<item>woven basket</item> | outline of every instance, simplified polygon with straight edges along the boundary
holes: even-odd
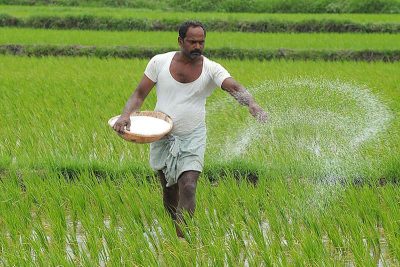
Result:
[[[173,125],[172,119],[167,115],[164,113],[157,111],[143,111],[139,112],[135,112],[130,115],[130,117],[137,116],[147,116],[156,118],[161,119],[167,122],[170,126],[167,130],[159,134],[155,135],[147,135],[135,134],[125,130],[126,131],[122,134],[116,132],[119,136],[128,141],[130,141],[136,143],[150,143],[159,140],[169,133],[172,129]],[[113,121],[121,115],[119,115],[113,117],[109,119],[108,123],[112,128],[113,126]]]

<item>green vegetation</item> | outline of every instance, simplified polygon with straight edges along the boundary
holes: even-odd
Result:
[[[310,49],[315,50],[396,50],[400,49],[400,35],[390,34],[325,34],[319,33],[309,34],[298,34],[280,33],[276,34],[264,33],[225,33],[209,32],[207,35],[206,48],[234,48],[257,49],[277,49],[282,48],[300,50]],[[90,31],[78,30],[54,30],[32,29],[0,28],[0,44],[24,44],[75,45],[96,46],[100,47],[105,46],[127,46],[153,48],[151,47],[168,48],[175,47],[178,49],[176,32],[139,32],[141,31],[125,32]]]
[[[25,18],[20,18],[4,14],[0,14],[0,26],[5,27],[23,27],[53,29],[79,29],[102,30],[116,30],[120,31],[129,30],[154,31],[176,31],[183,20],[170,20],[127,18],[99,17],[91,15],[71,16],[33,16]],[[230,31],[253,32],[353,32],[372,33],[376,32],[387,33],[396,33],[400,32],[400,23],[361,23],[344,20],[345,21],[339,21],[324,19],[319,20],[313,19],[298,21],[267,20],[251,21],[247,21],[223,20],[218,19],[214,20],[201,20],[209,31]]]
[[[252,49],[230,48],[208,48],[204,55],[212,58],[227,59],[256,59],[261,61],[266,60],[284,59],[289,60],[311,60],[340,61],[376,61],[393,62],[400,61],[400,50],[311,50],[272,49]],[[0,45],[0,55],[34,56],[38,57],[49,56],[64,56],[75,57],[80,56],[106,58],[144,58],[148,59],[157,54],[163,53],[177,49],[164,47],[160,48],[131,47],[127,46],[104,47],[73,45],[68,46],[56,45]]]
[[[127,99],[141,78],[149,58],[154,54],[177,49],[177,32],[119,32],[82,30],[90,25],[105,29],[131,21],[133,29],[144,26],[146,30],[174,25],[188,17],[221,23],[222,31],[241,23],[244,31],[261,29],[266,21],[282,25],[305,25],[315,30],[331,19],[334,26],[346,25],[354,31],[355,23],[379,31],[400,28],[399,15],[277,14],[247,14],[170,12],[115,8],[43,6],[0,6],[0,153],[0,266],[155,266],[221,266],[225,265],[274,266],[398,266],[400,262],[400,179],[400,74],[400,34],[375,34],[366,28],[359,34],[315,34],[207,32],[206,55],[220,63],[251,92],[257,101],[269,114],[268,123],[260,124],[226,92],[217,88],[207,100],[207,152],[197,194],[197,209],[193,219],[187,217],[185,230],[187,242],[176,239],[174,226],[163,207],[161,189],[148,163],[149,145],[129,143],[120,138],[107,124],[109,118],[120,113]],[[126,0],[114,2],[92,1],[52,0],[46,4],[65,5],[115,5],[177,10],[209,10],[232,10],[263,11],[297,11],[349,12],[360,11],[398,12],[398,1],[371,1],[367,0],[296,2],[292,0],[220,1],[144,1]],[[151,91],[141,110],[153,110],[156,99],[155,90]],[[6,28],[9,23],[15,26],[52,28],[61,26],[80,30],[65,30]],[[22,4],[44,4],[40,1],[11,1]]]
[[[226,165],[231,169],[254,169],[268,172],[268,177],[319,177],[326,172],[327,157],[342,162],[348,179],[354,176],[369,177],[374,179],[396,177],[400,173],[398,153],[392,153],[400,148],[399,121],[391,119],[400,109],[400,95],[395,89],[399,83],[398,64],[371,63],[277,62],[238,61],[222,60],[222,64],[226,66],[237,79],[250,88],[258,100],[271,114],[271,123],[264,129],[258,129],[263,135],[259,138],[252,136],[253,143],[247,145],[239,139],[239,133],[250,134],[257,129],[248,125],[252,121],[245,108],[238,110],[238,105],[233,103],[228,95],[218,90],[208,101],[208,120],[209,142],[206,165],[210,168]],[[85,170],[92,168],[104,170],[151,173],[148,168],[148,146],[128,143],[119,138],[106,124],[108,118],[120,112],[127,98],[142,75],[147,60],[134,60],[83,58],[33,58],[2,56],[0,70],[2,77],[0,84],[2,95],[0,106],[3,126],[0,133],[0,156],[6,169],[48,169],[53,170],[68,169]],[[350,150],[351,144],[369,128],[374,134],[354,151]],[[142,110],[154,109],[155,97],[153,90]],[[230,143],[238,145],[236,158],[233,153],[225,155]],[[317,144],[326,156],[319,158],[312,149]],[[337,87],[324,83],[339,80]],[[371,103],[384,103],[367,108],[362,106]],[[346,85],[355,83],[354,88],[346,90]],[[364,85],[368,87],[371,92],[364,92]],[[329,149],[335,145],[337,154]],[[380,116],[376,121],[368,116]],[[307,80],[302,86],[298,80]],[[266,80],[273,84],[262,85]],[[312,119],[321,121],[314,125]],[[332,87],[344,88],[336,91]],[[374,93],[379,95],[375,101]],[[381,80],[375,77],[386,77]]]
[[[43,6],[28,6],[6,5],[0,5],[0,13],[19,18],[38,17],[50,17],[55,16],[59,17],[74,16],[88,16],[103,17],[121,19],[131,18],[146,20],[183,21],[189,19],[195,19],[203,21],[221,20],[222,21],[252,21],[250,22],[274,20],[275,21],[281,21],[298,22],[311,20],[322,21],[320,20],[342,21],[346,21],[354,23],[400,23],[400,14],[295,14],[281,13],[277,14],[271,13],[243,13],[213,12],[192,12],[188,11],[182,12],[167,11],[156,9],[143,9],[123,8],[101,7]]]
[[[2,181],[0,209],[0,245],[2,249],[0,262],[5,265],[119,265],[123,264],[145,266],[162,265],[166,266],[191,265],[195,262],[200,266],[214,265],[221,266],[226,262],[231,265],[261,265],[265,263],[273,265],[336,265],[357,264],[362,266],[373,265],[395,265],[399,262],[400,244],[397,237],[400,218],[398,210],[400,191],[398,186],[388,185],[384,187],[343,187],[339,185],[330,186],[322,183],[313,184],[305,180],[292,180],[288,181],[264,179],[256,186],[228,177],[214,184],[201,177],[197,197],[198,203],[194,220],[187,219],[188,226],[185,230],[188,242],[182,242],[176,238],[174,228],[162,206],[160,188],[158,184],[135,177],[118,180],[105,179],[101,181],[90,175],[82,175],[72,183],[53,175],[42,177],[35,175],[25,175],[23,181],[15,173]]]
[[[123,0],[117,1],[95,0],[75,1],[77,0],[0,0],[0,4],[17,5],[48,5],[71,6],[103,6],[126,7],[169,10],[180,11],[206,11],[229,12],[273,13],[400,13],[400,2],[397,0],[350,0],[346,1],[336,0],[321,0],[311,1],[303,0],[299,1],[293,0],[253,0],[249,1],[227,0],[218,1],[206,0],[196,0],[192,1],[180,0],[169,0],[165,1],[155,0],[146,1],[140,0]]]
[[[293,34],[281,33],[277,34],[245,33],[223,33],[209,32],[207,36],[206,49],[206,55],[212,57],[238,59],[252,59],[267,60],[284,58],[289,59],[314,60],[322,59],[329,60],[396,61],[400,60],[400,35],[384,34],[302,34]],[[177,32],[109,32],[105,31],[59,30],[0,28],[0,53],[35,56],[93,56],[98,57],[149,58],[156,54],[178,49],[177,42]]]
[[[197,19],[202,21],[210,31],[280,32],[381,32],[396,33],[400,31],[400,18],[398,14],[295,14],[277,14],[269,13],[265,14],[239,13],[211,13],[160,11],[140,9],[96,7],[69,7],[47,6],[0,6],[0,26],[12,26],[38,28],[71,29],[112,30],[175,31],[182,21],[189,19]]]

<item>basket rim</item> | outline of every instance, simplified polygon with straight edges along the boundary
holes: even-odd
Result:
[[[122,136],[126,135],[141,138],[151,138],[162,137],[169,133],[172,129],[173,125],[173,122],[170,116],[162,112],[158,111],[135,111],[130,114],[130,117],[137,116],[147,116],[152,117],[166,121],[169,125],[170,127],[165,131],[159,134],[147,135],[133,133],[126,130],[124,130],[124,133],[116,133],[121,136]],[[108,123],[110,127],[114,127],[111,125],[111,121],[121,116],[121,114],[119,115],[114,116],[108,120]],[[166,117],[164,119],[152,116],[149,114],[159,114]]]

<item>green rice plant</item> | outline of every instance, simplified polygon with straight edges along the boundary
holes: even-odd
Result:
[[[399,197],[397,193],[397,185],[390,185],[386,190],[382,190],[380,197],[381,204],[384,208],[381,209],[382,219],[381,231],[385,238],[385,240],[383,244],[388,251],[386,252],[390,255],[399,255],[400,249],[400,242],[398,241],[399,217],[398,206],[400,202]]]
[[[206,42],[206,48],[213,49],[219,48],[224,49],[234,48],[253,49],[283,49],[306,50],[399,50],[400,35],[392,34],[360,34],[348,33],[342,34],[328,33],[304,33],[300,34],[280,33],[224,33],[208,32]],[[117,46],[157,48],[164,48],[175,47],[178,49],[176,32],[142,32],[138,31],[122,32],[74,30],[55,30],[33,29],[5,28],[0,28],[0,44],[49,45],[69,45],[102,47]]]
[[[194,1],[190,2],[180,1],[134,1],[130,0],[117,2],[97,1],[63,1],[57,0],[50,3],[42,0],[30,2],[23,0],[12,1],[8,0],[2,0],[1,4],[38,5],[52,5],[60,6],[59,9],[68,8],[68,6],[107,7],[107,6],[116,7],[122,7],[145,8],[153,10],[157,10],[192,11],[245,12],[260,13],[269,12],[286,13],[341,13],[399,13],[399,7],[398,2],[394,0],[386,1],[366,1],[354,0],[343,2],[337,0],[333,1],[316,1],[311,3],[306,1],[297,2],[289,0],[274,1],[256,0],[249,3],[245,3],[240,1],[220,1],[216,3],[212,1]]]
[[[256,59],[260,61],[269,60],[302,60],[315,61],[319,60],[330,61],[365,61],[370,62],[374,61],[395,62],[400,60],[400,50],[361,50],[357,51],[351,50],[302,50],[280,49],[275,50],[263,49],[220,48],[214,49],[207,49],[206,56],[216,59],[229,59],[252,60]],[[172,48],[153,48],[131,47],[120,47],[122,46],[113,47],[76,46],[76,45],[67,46],[53,45],[19,45],[12,44],[10,45],[0,45],[0,55],[16,55],[20,56],[37,57],[53,56],[84,57],[115,58],[122,58],[126,59],[137,58],[150,58],[157,54],[163,53],[176,49]],[[7,158],[3,161],[7,162]]]
[[[206,155],[206,172],[218,174],[228,170],[244,170],[254,177],[261,174],[273,177],[314,177],[323,181],[340,181],[339,177],[356,182],[394,181],[398,175],[398,154],[393,152],[399,150],[397,117],[399,95],[395,89],[398,83],[398,64],[343,62],[269,62],[221,60],[235,78],[250,89],[257,101],[270,113],[270,123],[265,126],[259,125],[252,119],[246,109],[241,107],[222,90],[216,90],[207,103],[208,142],[209,146]],[[109,118],[119,113],[142,73],[148,61],[138,60],[71,58],[31,58],[2,56],[0,62],[1,74],[0,85],[3,95],[0,107],[2,125],[7,125],[1,128],[0,157],[10,159],[6,169],[34,169],[38,172],[56,171],[72,179],[81,172],[89,171],[101,177],[114,177],[130,175],[140,180],[153,175],[148,164],[148,146],[130,144],[119,138],[106,123]],[[155,101],[154,90],[144,104],[143,110],[153,109]],[[107,209],[105,203],[102,208]]]
[[[219,12],[181,12],[153,10],[126,8],[98,7],[46,6],[32,6],[10,5],[0,5],[1,13],[24,18],[32,16],[53,16],[55,13],[58,16],[85,15],[89,15],[101,17],[126,18],[151,19],[158,20],[172,20],[181,21],[189,19],[206,20],[239,21],[249,21],[266,20],[270,19],[274,20],[291,21],[295,22],[314,19],[319,20],[325,19],[327,20],[350,21],[364,23],[399,23],[399,14],[339,14],[335,13],[319,14],[299,14],[281,13],[277,14],[271,13],[264,13],[260,14],[254,13],[241,13]]]
[[[183,20],[172,20],[168,19],[156,20],[150,20],[146,18],[125,18],[105,17],[89,15],[77,15],[57,16],[51,15],[43,16],[17,17],[6,14],[0,14],[0,27],[7,27],[37,28],[52,29],[70,29],[103,30],[130,31],[128,30],[155,31],[176,31]],[[300,21],[288,21],[277,19],[269,19],[250,21],[222,20],[218,19],[214,20],[201,20],[208,31],[227,32],[225,31],[242,32],[347,32],[370,33],[398,33],[400,29],[399,25],[395,23],[377,23],[375,22],[363,23],[346,20],[336,20],[321,18],[319,20],[311,19]]]
[[[16,176],[10,174],[2,180],[3,188],[0,192],[5,199],[13,199],[13,203],[30,207],[29,212],[7,206],[6,202],[0,203],[2,229],[0,259],[8,264],[29,264],[98,265],[103,264],[154,265],[189,264],[195,262],[200,265],[229,263],[278,264],[322,265],[327,264],[374,264],[376,259],[370,253],[368,234],[377,232],[377,226],[364,221],[362,211],[369,208],[379,210],[392,223],[398,216],[398,212],[387,207],[397,205],[398,186],[387,186],[379,188],[343,186],[334,188],[326,185],[329,189],[337,191],[338,198],[332,198],[330,204],[322,209],[308,209],[303,205],[307,197],[312,197],[313,191],[318,184],[308,179],[263,179],[255,186],[232,176],[226,176],[215,184],[203,178],[199,180],[197,208],[194,218],[188,220],[187,233],[190,242],[184,243],[177,239],[170,219],[162,207],[160,186],[154,181],[137,181],[125,178],[118,180],[99,180],[92,174],[82,174],[72,182],[56,174],[51,174],[41,177],[28,172],[23,175],[27,191],[22,192]],[[25,225],[18,220],[14,221],[18,230],[15,241],[11,241],[12,225],[2,223],[13,218],[13,213],[20,217],[27,212],[31,215],[30,223]],[[378,253],[381,260],[389,264],[398,261],[398,255],[382,248]],[[386,234],[378,238],[384,239],[388,247],[395,247],[398,241],[389,238],[391,226],[384,222],[381,227]],[[370,207],[364,207],[370,198],[382,200],[374,202]],[[335,245],[334,238],[341,240],[342,245]],[[84,200],[85,206],[78,203]],[[113,208],[107,209],[104,203]],[[371,212],[371,219],[376,216]],[[139,213],[132,212],[135,208]],[[32,228],[36,234],[32,235]]]

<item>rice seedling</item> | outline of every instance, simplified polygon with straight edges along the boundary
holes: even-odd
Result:
[[[221,61],[231,72],[234,77],[248,87],[259,101],[270,113],[270,123],[264,127],[256,124],[244,108],[238,110],[238,104],[221,90],[216,90],[207,103],[208,141],[207,166],[229,165],[267,170],[271,177],[290,176],[322,177],[325,182],[334,182],[340,177],[385,178],[389,180],[398,174],[398,154],[391,152],[398,149],[398,124],[395,118],[398,107],[399,95],[395,89],[398,82],[398,64],[366,63],[283,62]],[[22,168],[51,169],[72,175],[77,171],[89,168],[100,174],[124,172],[135,173],[139,176],[148,174],[148,146],[129,144],[115,135],[106,123],[109,118],[119,113],[146,65],[146,61],[141,60],[49,58],[45,59],[2,57],[0,67],[3,74],[0,84],[3,95],[1,108],[2,118],[0,157],[6,169],[11,166]],[[144,104],[143,110],[152,110],[155,102],[154,90]],[[377,76],[386,78],[377,81]],[[245,70],[254,69],[253,73]]]
[[[178,12],[168,11],[125,8],[99,7],[45,6],[29,6],[7,5],[0,5],[2,13],[20,17],[39,16],[54,16],[55,12],[58,16],[83,15],[88,15],[102,17],[127,18],[155,19],[158,20],[184,20],[188,19],[209,20],[235,20],[254,21],[271,19],[275,20],[292,21],[315,20],[343,20],[367,23],[372,22],[388,23],[392,22],[399,23],[399,14],[290,14],[278,13],[280,14],[268,13],[259,14],[255,13],[240,13],[208,12]]]
[[[317,50],[350,50],[354,51],[363,50],[399,50],[400,35],[396,34],[391,34],[373,33],[369,34],[349,33],[302,33],[298,34],[286,33],[253,33],[231,32],[207,32],[206,48],[233,48],[256,49],[283,49],[306,50],[314,49]],[[43,44],[66,45],[77,45],[96,46],[100,47],[111,46],[156,47],[177,47],[177,32],[152,32],[130,31],[123,32],[101,31],[77,30],[60,30],[38,29],[12,28],[0,28],[0,44]]]
[[[54,174],[40,176],[25,173],[26,191],[22,192],[15,175],[10,174],[2,180],[1,198],[5,200],[0,203],[1,217],[1,251],[0,258],[3,264],[29,264],[100,265],[115,264],[154,265],[189,264],[194,262],[199,265],[230,264],[340,264],[397,264],[399,259],[396,248],[400,244],[388,222],[395,223],[399,213],[387,207],[398,206],[397,197],[399,190],[397,186],[387,186],[379,188],[361,187],[346,187],[338,191],[340,197],[333,200],[323,211],[317,210],[303,214],[302,202],[312,191],[313,185],[306,180],[272,180],[265,177],[255,186],[227,175],[216,184],[204,179],[200,180],[197,211],[194,218],[188,221],[186,232],[189,242],[184,244],[176,238],[173,226],[161,203],[161,190],[156,181],[125,179],[99,181],[94,175],[83,174],[72,182]],[[380,214],[372,212],[362,212],[366,209],[375,210]],[[30,223],[23,223],[26,218]],[[13,202],[13,208],[8,207]]]

